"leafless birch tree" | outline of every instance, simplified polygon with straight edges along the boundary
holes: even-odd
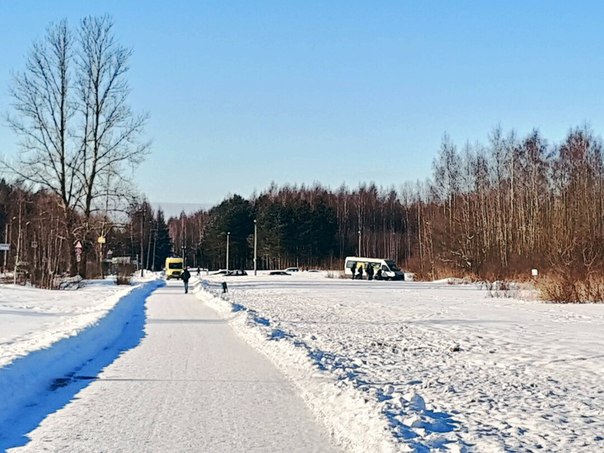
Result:
[[[113,21],[107,16],[99,18],[91,17],[82,20],[79,32],[79,50],[77,56],[78,78],[77,82],[78,110],[82,124],[78,129],[81,133],[81,163],[78,167],[77,175],[84,195],[79,199],[79,206],[87,219],[95,209],[94,200],[110,195],[119,196],[122,191],[115,191],[119,182],[123,182],[128,167],[140,164],[148,153],[149,143],[139,141],[148,118],[147,115],[138,115],[133,112],[127,101],[130,90],[126,76],[129,69],[128,62],[133,52],[117,43],[113,31]]]
[[[74,39],[65,20],[48,27],[44,40],[34,44],[27,59],[24,72],[14,74],[12,87],[10,92],[14,114],[6,116],[9,126],[21,137],[20,151],[15,163],[4,160],[3,164],[21,178],[38,186],[47,188],[60,197],[63,209],[66,213],[74,207],[78,196],[79,186],[76,176],[78,168],[81,164],[81,154],[73,140],[72,120],[75,114],[75,107],[72,89],[75,75],[73,65]]]

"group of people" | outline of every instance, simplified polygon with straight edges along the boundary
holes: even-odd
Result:
[[[375,267],[367,262],[365,266],[361,263],[358,263],[358,267],[352,266],[351,270],[352,274],[352,279],[363,279],[363,273],[365,272],[367,274],[367,280],[374,280],[372,279],[381,280],[382,278],[382,270],[379,266],[376,271]],[[364,267],[366,267],[365,271],[364,271]]]

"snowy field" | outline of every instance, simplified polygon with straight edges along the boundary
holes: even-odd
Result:
[[[271,358],[298,386],[309,407],[326,424],[340,443],[353,451],[477,451],[481,452],[526,451],[592,452],[604,450],[604,305],[555,305],[511,299],[492,298],[475,286],[440,283],[356,281],[326,278],[325,274],[303,272],[289,276],[208,277],[197,296],[232,317],[231,310],[237,313],[231,324],[244,338]],[[228,281],[229,294],[221,294],[220,282]]]
[[[194,295],[227,318],[237,334],[268,357],[293,383],[316,419],[320,420],[345,452],[437,451],[500,452],[509,451],[604,452],[604,305],[552,305],[512,299],[494,299],[475,286],[440,283],[357,281],[326,278],[326,274],[302,272],[288,276],[203,276],[203,282],[192,279]],[[26,434],[40,425],[45,417],[67,405],[88,382],[71,382],[63,393],[58,391],[75,373],[95,376],[127,350],[139,347],[143,330],[145,298],[163,282],[151,279],[125,289],[106,282],[92,283],[77,291],[48,291],[4,285],[0,289],[0,449],[27,443]],[[221,282],[228,281],[229,292],[222,295]]]

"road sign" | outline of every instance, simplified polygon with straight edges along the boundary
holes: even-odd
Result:
[[[0,251],[10,251],[10,244],[8,243],[0,243]]]
[[[81,256],[83,247],[80,241],[78,240],[75,245],[74,248],[75,248],[76,262],[78,262],[78,264],[81,260]]]

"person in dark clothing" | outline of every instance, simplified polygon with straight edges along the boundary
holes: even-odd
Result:
[[[181,275],[181,278],[184,284],[185,293],[188,293],[188,283],[191,276],[191,275],[188,268],[188,266],[183,272]]]
[[[379,267],[376,273],[375,278],[377,280],[382,280],[382,269],[380,268]]]
[[[370,263],[367,268],[367,276],[368,280],[373,280],[374,273],[374,269],[372,265]]]
[[[351,267],[352,277],[353,281],[355,278],[356,264],[353,262]]]
[[[359,264],[357,269],[357,273],[358,277],[357,278],[362,280],[363,276],[363,268],[361,264]]]
[[[199,266],[197,268],[197,276],[201,275],[200,274],[200,272],[201,270]]]

